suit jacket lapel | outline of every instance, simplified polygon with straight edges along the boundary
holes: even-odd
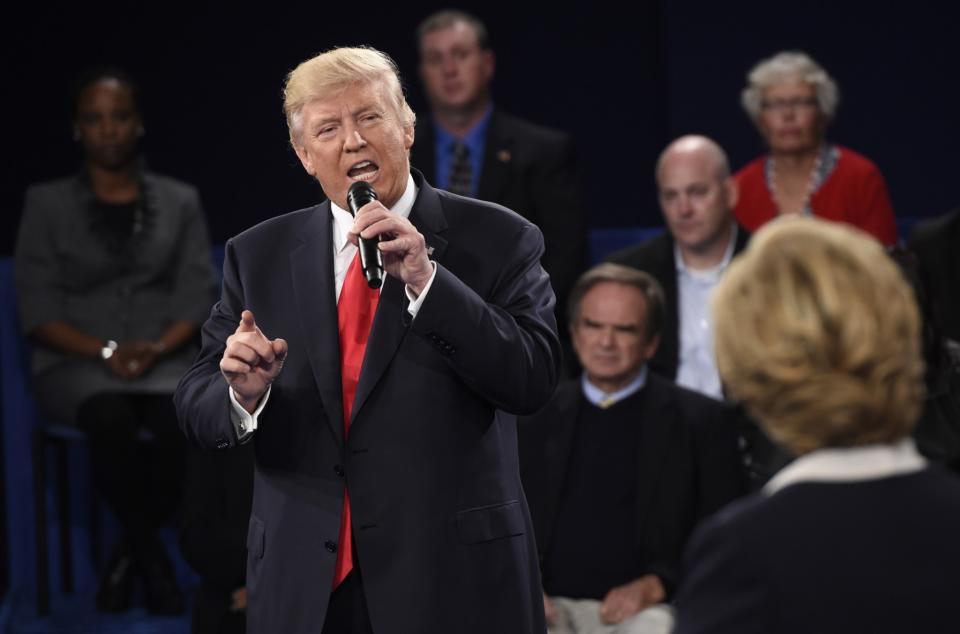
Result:
[[[638,419],[640,426],[637,468],[638,485],[637,490],[637,520],[638,536],[642,536],[644,532],[643,528],[650,515],[649,510],[658,491],[662,489],[660,481],[665,462],[670,455],[670,437],[679,423],[673,405],[670,391],[664,388],[660,378],[650,372],[647,378],[647,383],[642,389],[642,398],[641,413]]]
[[[481,200],[497,201],[501,199],[500,195],[509,180],[510,172],[509,167],[513,159],[514,147],[514,140],[502,127],[498,112],[494,110],[488,124],[482,169],[478,186],[477,198]]]
[[[544,426],[545,434],[540,440],[544,443],[542,463],[537,468],[542,470],[535,480],[544,486],[535,494],[541,502],[541,508],[533,516],[534,522],[539,522],[536,533],[543,542],[539,545],[541,553],[545,553],[552,542],[552,534],[559,508],[559,503],[565,487],[565,481],[572,450],[577,421],[582,403],[580,399],[581,389],[579,380],[563,383],[553,399],[549,425]]]
[[[343,444],[343,412],[339,352],[339,336],[332,252],[332,219],[329,200],[315,208],[301,234],[301,244],[290,253],[290,260],[296,306],[306,344],[306,352],[331,430],[339,443]]]
[[[388,276],[383,286],[363,361],[352,417],[355,421],[372,391],[386,370],[397,351],[408,329],[410,319],[404,284],[399,280]],[[432,251],[430,258],[439,263],[448,244],[439,234],[446,229],[446,222],[442,212],[437,192],[427,184],[422,175],[416,170],[411,170],[419,191],[409,219],[424,236],[426,244]]]

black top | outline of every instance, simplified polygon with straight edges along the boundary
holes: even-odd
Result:
[[[936,467],[918,472],[859,482],[804,482],[788,486],[769,497],[758,495],[726,508],[697,531],[685,556],[685,576],[677,598],[678,618],[676,633],[835,633],[868,632],[872,634],[915,632],[934,633],[958,631],[955,590],[960,582],[960,480]]]
[[[558,510],[554,536],[543,561],[543,585],[549,595],[600,599],[612,588],[634,580],[639,566],[636,550],[636,468],[642,395],[642,390],[606,409],[599,408],[582,398],[572,451]]]

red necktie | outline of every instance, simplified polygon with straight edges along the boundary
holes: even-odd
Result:
[[[345,443],[347,436],[367,341],[379,299],[379,290],[369,288],[361,269],[358,252],[349,266],[338,301],[338,315]],[[345,485],[344,501],[333,587],[337,587],[353,568],[351,517],[348,492]]]

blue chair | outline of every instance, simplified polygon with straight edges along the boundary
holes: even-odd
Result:
[[[19,332],[11,259],[3,258],[0,262],[0,339],[3,343],[0,361],[3,396],[8,493],[9,508],[25,511],[33,506],[33,549],[28,546],[28,536],[22,525],[12,523],[9,527],[11,560],[11,588],[34,585],[37,612],[40,617],[48,614],[50,606],[50,540],[48,503],[49,471],[54,466],[53,491],[55,502],[59,559],[58,573],[61,591],[66,594],[72,593],[75,587],[73,541],[71,526],[69,452],[71,445],[85,442],[85,433],[73,427],[45,421],[38,416],[30,389],[29,346]],[[99,561],[100,526],[96,498],[91,495],[90,528],[91,562]],[[24,558],[32,549],[34,558],[30,567]],[[24,490],[32,492],[32,499],[23,499]],[[19,519],[22,515],[9,512],[10,517]],[[32,463],[29,467],[24,463],[28,456]],[[51,451],[55,454],[52,462],[48,459]]]

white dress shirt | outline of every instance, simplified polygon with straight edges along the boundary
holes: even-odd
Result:
[[[715,358],[712,322],[710,315],[710,300],[713,291],[732,258],[737,235],[737,228],[734,224],[724,257],[718,265],[708,270],[692,270],[685,265],[679,246],[675,245],[674,252],[677,272],[679,325],[679,362],[676,383],[711,397],[722,400],[722,389]]]
[[[590,382],[585,371],[581,379],[582,392],[587,400],[597,407],[606,408],[632,395],[644,387],[647,379],[648,370],[645,364],[641,369],[637,377],[626,386],[618,391],[610,393],[605,392]]]
[[[350,265],[358,251],[358,247],[349,241],[348,236],[354,221],[352,214],[331,201],[330,205],[333,218],[332,243],[336,298],[339,299],[345,278]],[[235,425],[238,439],[242,442],[257,428],[257,421],[269,398],[271,388],[269,387],[252,415],[239,404],[231,387],[229,391],[232,406],[231,418]],[[418,190],[412,176],[408,176],[407,185],[403,194],[390,211],[404,218],[408,218],[417,196]],[[436,263],[432,261],[433,272],[422,292],[417,296],[408,285],[405,290],[409,302],[407,311],[415,318],[431,287],[436,274]],[[384,284],[391,283],[385,277]]]

